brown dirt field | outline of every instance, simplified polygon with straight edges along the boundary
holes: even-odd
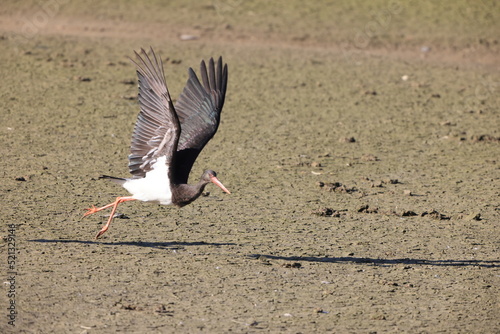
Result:
[[[5,290],[0,299],[0,332],[26,333],[325,333],[500,333],[500,260],[499,256],[500,190],[500,59],[500,8],[497,1],[400,1],[274,2],[231,0],[138,2],[44,0],[40,1],[4,1],[0,9],[0,63],[2,108],[0,113],[2,273]],[[162,56],[171,94],[175,100],[186,82],[188,66],[197,69],[200,60],[222,55],[229,66],[229,88],[219,131],[200,156],[191,175],[195,181],[204,168],[213,168],[233,194],[224,194],[217,187],[207,186],[210,194],[181,209],[146,203],[123,203],[119,209],[128,219],[118,219],[98,242],[93,238],[107,218],[99,214],[82,219],[85,207],[107,204],[127,191],[97,178],[102,174],[127,177],[128,144],[138,110],[135,70],[128,58],[141,47],[153,46]],[[9,306],[17,312],[9,325]],[[196,39],[182,40],[181,35],[193,35]]]

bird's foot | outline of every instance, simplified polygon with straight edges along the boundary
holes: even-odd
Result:
[[[103,234],[108,230],[109,224],[106,224],[97,234],[95,238],[96,241],[102,234]]]
[[[113,219],[119,204],[126,201],[131,201],[136,199],[128,195],[128,197],[117,197],[115,201],[109,204],[99,208],[95,208],[97,207],[93,206],[90,208],[86,209],[87,211],[84,215],[84,217],[105,209],[110,208],[108,207],[113,207],[111,213],[107,222],[105,225],[99,232],[96,236],[95,239],[97,239],[103,234],[107,231]]]
[[[88,211],[82,216],[85,217],[89,215],[93,214],[101,210],[97,208],[96,208],[93,204],[91,208],[84,209]]]
[[[87,216],[103,210],[113,206],[115,206],[116,202],[114,202],[100,208],[96,208],[93,204],[91,208],[86,209],[87,211],[84,215],[83,217],[85,217]]]

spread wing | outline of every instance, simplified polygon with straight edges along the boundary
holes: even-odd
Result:
[[[208,63],[208,71],[204,60],[200,63],[201,84],[192,68],[189,69],[189,79],[175,106],[181,129],[176,156],[176,167],[174,172],[177,182],[187,183],[189,174],[194,163],[199,154],[206,144],[214,135],[218,128],[220,120],[220,115],[224,102],[227,84],[228,75],[227,64],[223,65],[222,57],[219,57],[216,66],[212,57]]]
[[[129,170],[134,178],[139,178],[144,177],[147,172],[151,170],[157,159],[162,156],[166,156],[166,164],[170,165],[174,153],[177,149],[177,145],[180,132],[180,125],[174,109],[166,83],[161,59],[157,58],[151,47],[151,59],[147,54],[143,48],[140,53],[135,52],[138,61],[133,61],[137,68],[137,73],[139,81],[139,98],[140,111],[135,126],[132,137],[131,146],[131,152],[129,156]]]

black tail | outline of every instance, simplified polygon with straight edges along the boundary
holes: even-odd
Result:
[[[126,180],[125,178],[120,178],[106,175],[102,175],[98,178],[101,179],[110,179],[110,180],[119,184],[123,184]]]

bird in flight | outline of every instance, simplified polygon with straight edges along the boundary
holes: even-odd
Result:
[[[93,206],[86,211],[84,217],[108,208],[112,208],[108,221],[96,235],[96,239],[108,230],[120,203],[135,200],[155,202],[164,205],[172,204],[181,207],[191,203],[199,197],[208,183],[213,183],[230,195],[229,190],[218,180],[216,172],[212,170],[205,170],[198,183],[191,185],[187,183],[193,164],[204,147],[217,131],[220,121],[220,115],[224,104],[228,75],[227,65],[219,58],[216,65],[212,57],[207,64],[203,60],[200,65],[201,83],[192,68],[189,68],[189,79],[174,107],[166,84],[162,61],[151,48],[150,57],[143,48],[140,53],[135,52],[137,60],[133,61],[136,66],[139,83],[139,99],[140,110],[132,136],[129,159],[129,168],[132,178],[120,178],[104,175],[100,177],[110,179],[124,187],[132,196],[118,196],[114,202],[99,208]]]

